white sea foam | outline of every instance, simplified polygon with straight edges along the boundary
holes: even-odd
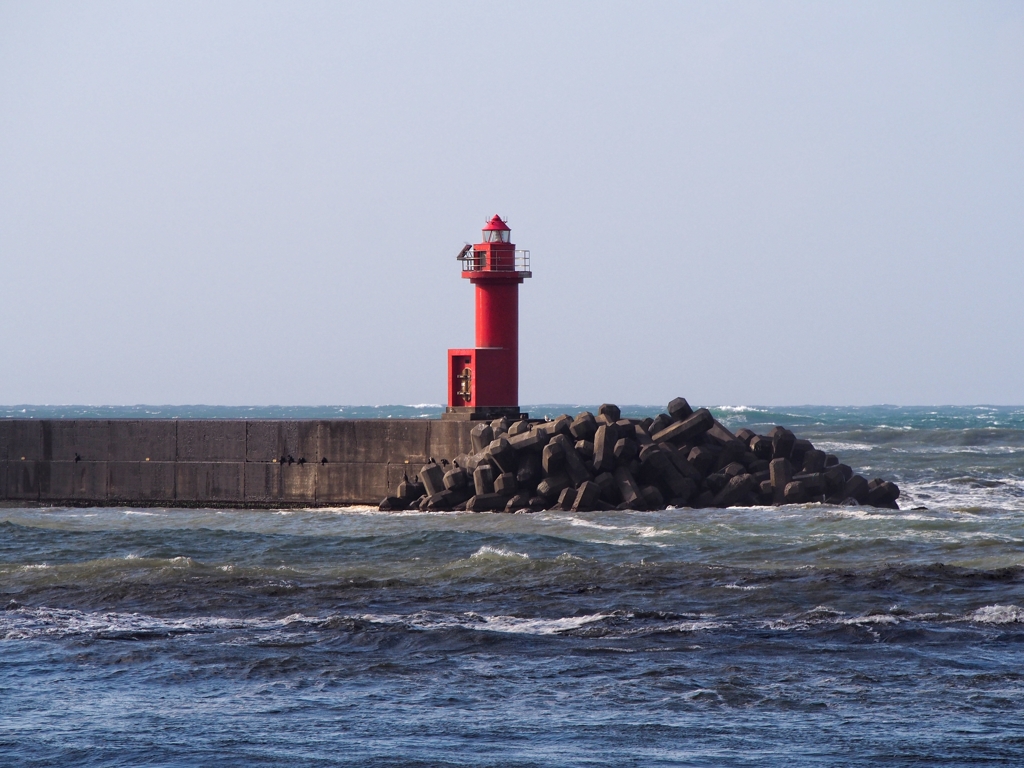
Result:
[[[980,623],[995,624],[1024,623],[1024,609],[1015,605],[991,605],[980,608],[967,616],[968,620]]]
[[[585,559],[579,556],[575,555],[568,552],[564,552],[556,557],[555,560],[560,562],[577,561],[582,561]]]
[[[527,618],[499,615],[493,616],[471,613],[452,615],[422,612],[408,615],[388,615],[366,614],[358,617],[365,621],[381,624],[399,624],[423,630],[464,629],[503,633],[541,635],[551,635],[580,628],[586,625],[609,618],[610,614],[592,614],[572,617],[550,618]]]
[[[895,616],[887,614],[869,614],[871,615],[852,617],[843,619],[839,622],[845,625],[864,625],[887,624],[893,625],[899,623],[899,619]]]
[[[529,559],[529,555],[525,553],[514,552],[505,548],[483,545],[471,557],[471,559],[498,558]]]
[[[741,585],[737,583],[725,584],[723,588],[744,591],[751,591],[764,589],[766,587],[763,585]]]
[[[841,453],[845,451],[869,451],[873,450],[878,446],[873,446],[869,444],[843,441],[819,441],[814,444],[816,449],[824,451],[827,453]]]
[[[85,612],[76,610],[41,607],[37,608],[20,608],[0,612],[0,639],[13,640],[47,637],[89,636],[98,637],[123,637],[135,635],[163,635],[186,634],[233,630],[277,630],[296,624],[321,624],[325,620],[294,614],[283,619],[241,619],[208,616],[179,619],[167,619],[136,613],[108,612]]]
[[[633,535],[643,538],[649,538],[673,535],[673,531],[649,525],[611,525],[598,523],[582,517],[568,518],[569,525],[611,532],[621,535]],[[635,543],[626,541],[625,543]]]

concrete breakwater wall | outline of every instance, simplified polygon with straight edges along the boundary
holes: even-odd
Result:
[[[88,505],[121,504],[190,507],[198,506],[253,507],[376,504],[384,497],[394,494],[406,471],[411,478],[429,458],[451,457],[472,451],[471,422],[418,419],[256,420],[112,420],[94,419],[55,420],[13,419],[0,421],[0,499],[8,503],[39,503],[51,505]]]

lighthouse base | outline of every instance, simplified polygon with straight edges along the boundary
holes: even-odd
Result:
[[[529,419],[529,414],[521,412],[518,406],[448,406],[440,419],[447,421],[489,421],[501,418],[506,418],[512,421]]]

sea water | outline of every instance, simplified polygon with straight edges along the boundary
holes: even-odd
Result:
[[[679,765],[1024,765],[1024,408],[713,408],[730,428],[786,425],[866,476],[894,479],[902,489],[899,511],[829,505],[573,514],[379,513],[371,508],[263,511],[231,510],[1,508],[0,519],[0,765],[373,765],[386,766]],[[1,417],[437,417],[437,406],[364,409],[56,408],[0,408]],[[588,406],[533,406],[534,415],[574,413]],[[632,407],[625,415],[653,415],[659,409]]]

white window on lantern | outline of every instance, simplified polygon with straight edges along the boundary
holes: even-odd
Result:
[[[490,243],[505,242],[509,242],[509,238],[510,232],[506,230],[505,231],[499,230],[487,230],[483,232],[484,236],[484,242]]]

